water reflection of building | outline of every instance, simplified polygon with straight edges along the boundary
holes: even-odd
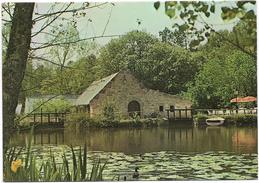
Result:
[[[232,140],[233,144],[235,144],[237,146],[256,146],[257,144],[257,140],[256,135],[255,133],[251,133],[251,131],[243,130],[238,130],[240,131],[235,131],[237,132],[232,135]]]
[[[161,151],[195,152],[222,151],[232,152],[253,153],[257,152],[257,128],[230,128],[222,127],[214,129],[198,128],[194,128],[191,126],[186,126],[184,127],[162,128],[138,129],[93,129],[89,130],[80,128],[67,128],[63,130],[43,131],[36,131],[33,137],[33,142],[38,145],[50,144],[57,145],[77,146],[87,144],[88,150],[91,151],[104,151],[123,152],[127,154]],[[12,144],[25,145],[25,137],[29,138],[29,133],[16,133],[11,140]]]

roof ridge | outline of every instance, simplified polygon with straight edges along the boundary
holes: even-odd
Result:
[[[111,81],[119,72],[112,74],[99,80],[92,82],[88,87],[78,98],[76,102],[76,105],[88,105],[94,97],[98,95],[102,89],[106,87]]]

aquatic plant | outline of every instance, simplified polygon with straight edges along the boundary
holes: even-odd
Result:
[[[72,155],[72,166],[70,167],[67,156],[64,152],[63,157],[63,161],[61,164],[57,164],[54,154],[50,150],[49,159],[41,163],[36,161],[36,156],[32,153],[31,148],[32,141],[31,136],[29,140],[26,148],[26,152],[24,156],[21,155],[23,148],[12,147],[5,150],[4,155],[4,181],[99,181],[103,180],[102,174],[106,165],[106,161],[103,165],[99,159],[93,160],[93,167],[91,172],[87,173],[87,149],[86,144],[83,149],[80,146],[78,155],[76,155],[73,146],[70,147]]]

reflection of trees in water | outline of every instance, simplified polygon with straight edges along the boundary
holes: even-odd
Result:
[[[196,152],[219,151],[228,151],[249,153],[250,152],[256,152],[257,146],[257,128],[245,127],[246,128],[234,127],[210,127],[204,128],[182,127],[158,128],[136,129],[91,129],[89,130],[81,128],[67,128],[63,130],[41,131],[36,131],[33,138],[35,144],[64,144],[69,146],[71,145],[75,146],[87,144],[88,150],[99,151],[112,151],[130,153],[143,153],[148,152],[172,150],[184,152]],[[29,136],[29,133],[23,133],[14,134],[10,143],[15,144],[25,145],[25,138]]]

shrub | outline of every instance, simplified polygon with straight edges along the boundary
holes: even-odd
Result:
[[[83,123],[89,120],[90,117],[89,114],[88,114],[84,112],[79,112],[77,113],[70,113],[68,119],[70,122],[76,122]]]
[[[206,122],[206,119],[208,119],[208,115],[203,114],[199,113],[198,114],[193,116],[194,122],[198,124],[201,124]]]
[[[235,119],[236,124],[241,125],[245,125],[256,124],[257,122],[257,115],[253,114],[239,114],[234,116],[234,121]]]
[[[252,125],[257,124],[257,115],[255,114],[237,114],[235,115],[226,115],[222,116],[225,120],[224,125]],[[210,116],[202,114],[198,114],[194,116],[194,120],[197,124],[201,124],[205,123],[206,119],[214,117],[217,117],[215,116]]]
[[[104,107],[103,110],[103,114],[104,118],[108,121],[111,121],[115,119],[115,117],[114,106],[110,105],[108,105]]]

